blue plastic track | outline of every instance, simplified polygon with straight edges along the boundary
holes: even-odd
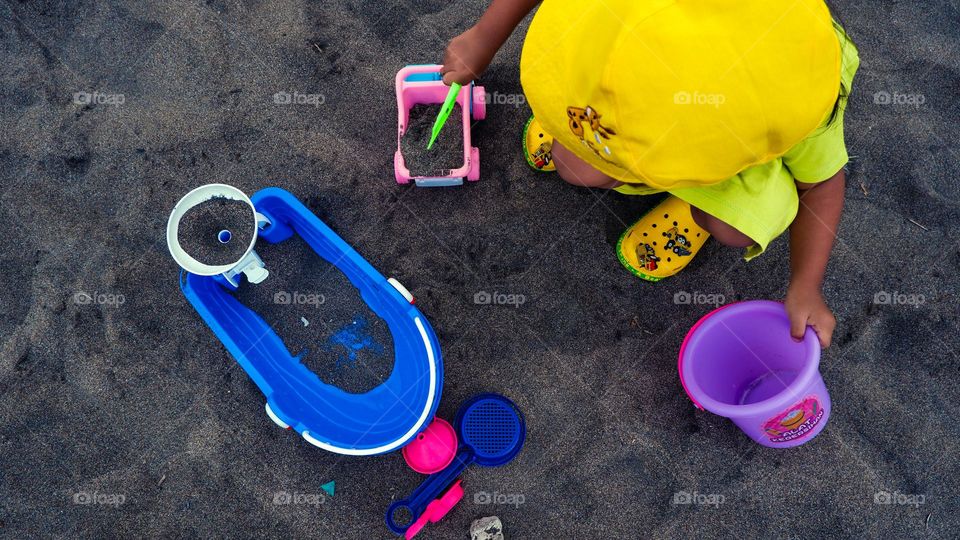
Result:
[[[180,282],[183,293],[211,329],[266,396],[268,412],[301,434],[314,445],[336,453],[352,455],[376,455],[400,449],[431,422],[440,399],[443,377],[442,362],[438,340],[424,316],[374,268],[290,193],[277,187],[258,191],[251,199],[257,211],[272,222],[261,230],[259,237],[271,243],[282,242],[297,233],[320,256],[333,264],[349,278],[369,307],[386,322],[392,334],[395,354],[393,372],[384,383],[364,394],[351,394],[323,382],[288,351],[280,337],[265,321],[230,294],[231,286],[219,276],[207,277],[182,272]]]

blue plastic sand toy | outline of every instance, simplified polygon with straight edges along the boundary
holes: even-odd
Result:
[[[357,288],[364,302],[385,321],[393,337],[395,356],[392,373],[381,385],[363,394],[352,394],[323,382],[296,357],[291,355],[281,338],[261,317],[238,301],[231,293],[239,282],[240,271],[203,275],[181,271],[180,283],[183,293],[211,329],[266,396],[266,413],[280,426],[294,429],[312,444],[335,453],[351,455],[374,455],[400,449],[430,423],[440,400],[443,377],[442,359],[437,338],[426,319],[412,303],[412,296],[395,280],[384,277],[290,193],[278,188],[266,188],[250,197],[257,220],[257,237],[272,243],[282,242],[296,233],[320,256],[336,266]],[[251,246],[243,260],[249,266],[243,271],[251,281],[266,279],[262,264]],[[185,210],[174,209],[174,215],[182,216]],[[172,224],[174,238],[177,224]]]

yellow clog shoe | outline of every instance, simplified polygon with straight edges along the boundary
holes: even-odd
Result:
[[[545,172],[555,171],[556,167],[552,159],[552,155],[551,151],[554,138],[546,133],[542,128],[539,122],[535,117],[531,117],[528,121],[524,129],[523,134],[524,154],[527,162],[533,169]]]
[[[693,220],[689,204],[676,197],[671,195],[629,227],[621,236],[617,244],[617,254],[620,261],[631,273],[643,279],[654,282],[674,275],[682,270],[692,259],[711,235]]]

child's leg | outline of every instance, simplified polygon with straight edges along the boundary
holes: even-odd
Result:
[[[551,152],[558,173],[562,179],[571,184],[583,187],[611,189],[618,186],[622,183],[601,172],[578,157],[572,152],[564,147],[554,139]]]
[[[622,183],[597,170],[554,140],[552,150],[553,160],[562,179],[571,184],[584,187],[611,189],[623,184]],[[732,226],[709,214],[691,205],[691,212],[695,222],[712,235],[722,244],[733,247],[748,247],[756,244],[753,240]]]
[[[718,241],[726,246],[744,248],[753,246],[756,242],[749,237],[732,226],[713,216],[691,205],[691,213],[694,220],[698,225],[709,232]]]

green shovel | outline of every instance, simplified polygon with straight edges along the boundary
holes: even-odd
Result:
[[[432,128],[432,133],[428,144],[427,149],[431,149],[438,135],[442,129],[452,110],[456,99],[461,89],[461,84],[455,82],[452,83],[439,113]]]

